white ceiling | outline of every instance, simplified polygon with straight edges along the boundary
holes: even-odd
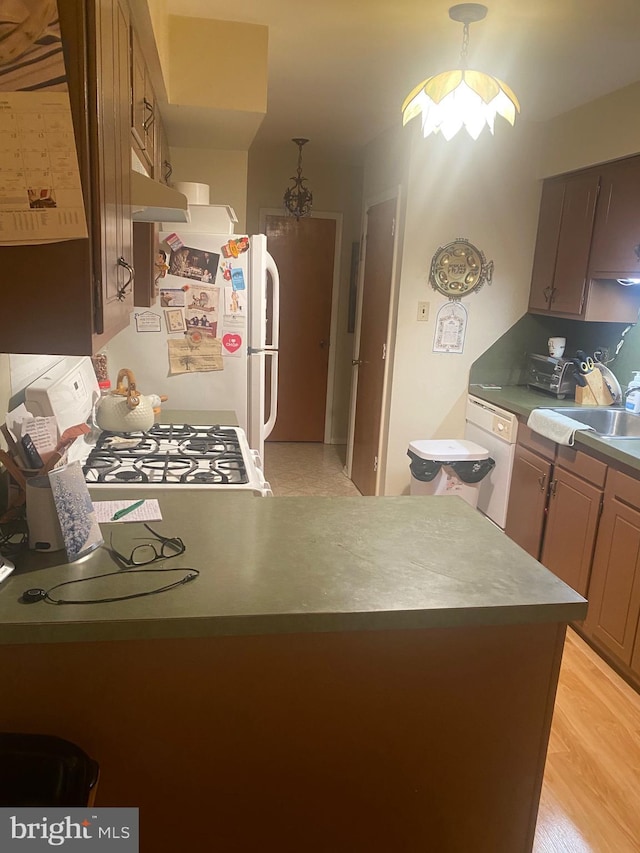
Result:
[[[400,105],[410,90],[426,77],[458,65],[463,26],[448,19],[448,0],[235,0],[167,0],[170,14],[262,24],[269,26],[269,70],[268,111],[256,139],[265,144],[279,143],[294,136],[308,136],[317,148],[356,150],[401,120]],[[507,81],[518,96],[524,120],[544,120],[640,79],[640,1],[634,0],[492,0],[486,20],[471,26],[469,64]]]

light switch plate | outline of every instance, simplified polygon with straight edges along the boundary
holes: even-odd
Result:
[[[419,321],[427,321],[429,317],[429,303],[425,301],[418,302],[417,319]]]

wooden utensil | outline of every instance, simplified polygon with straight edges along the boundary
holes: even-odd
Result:
[[[0,450],[0,460],[10,474],[21,489],[24,491],[26,490],[26,478],[24,474],[16,464],[10,455],[3,450]]]

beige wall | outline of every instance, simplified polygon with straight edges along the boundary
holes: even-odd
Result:
[[[152,27],[165,86],[167,91],[169,90],[169,17],[167,9],[167,0],[147,0]]]
[[[346,442],[353,343],[353,336],[347,330],[350,263],[352,242],[359,240],[360,226],[362,173],[359,165],[336,159],[325,159],[318,156],[311,141],[304,151],[303,170],[314,196],[313,209],[318,212],[343,214],[342,244],[336,339],[332,343],[335,354],[334,388],[330,403],[331,439],[335,444]],[[297,148],[288,140],[282,147],[262,148],[254,144],[249,154],[249,168],[247,218],[249,233],[260,229],[259,212],[261,208],[282,208],[282,196],[297,165]]]
[[[402,180],[406,203],[406,219],[400,252],[401,264],[389,411],[386,461],[382,490],[389,495],[408,491],[410,481],[406,455],[408,442],[418,438],[462,437],[468,373],[471,363],[526,312],[542,177],[640,152],[640,113],[629,108],[640,99],[640,82],[542,124],[518,121],[513,131],[499,122],[493,138],[486,130],[475,144],[463,132],[449,143],[435,137],[424,140],[416,127],[381,137],[366,149],[364,198],[371,198]],[[431,258],[437,247],[459,236],[467,237],[495,263],[494,282],[461,302],[468,311],[468,331],[462,355],[434,354],[432,350],[437,310],[447,301],[430,287],[428,279]],[[416,319],[418,301],[430,302],[430,321],[420,324]],[[408,178],[402,178],[401,161],[408,165]]]
[[[486,131],[476,143],[463,133],[449,143],[439,138],[423,139],[418,128],[405,128],[404,154],[397,137],[390,139],[389,157],[403,157],[409,168],[404,188],[406,195],[406,220],[400,250],[402,261],[399,287],[386,462],[382,490],[386,495],[407,492],[410,480],[406,452],[411,439],[463,437],[465,404],[470,364],[526,311],[540,191],[537,169],[538,128],[520,121],[515,129],[497,127],[495,138]],[[430,260],[438,247],[458,237],[466,237],[496,264],[493,283],[462,300],[468,312],[468,326],[463,354],[437,354],[432,351],[438,309],[448,301],[429,286]],[[380,189],[379,172],[372,174],[370,157],[367,158],[365,197]],[[428,322],[417,322],[417,302],[428,301],[430,312]],[[386,167],[388,181],[397,181],[398,169]]]
[[[264,26],[171,15],[169,19],[169,101],[172,103],[224,110],[255,112],[267,112],[267,70],[268,28]]]
[[[234,208],[238,221],[234,231],[240,234],[246,232],[248,156],[248,152],[195,148],[171,147],[172,181],[190,181],[208,184],[210,188],[210,204],[227,204]]]
[[[549,121],[544,128],[545,141],[540,164],[540,176],[544,177],[631,155],[640,152],[640,81],[589,103]]]

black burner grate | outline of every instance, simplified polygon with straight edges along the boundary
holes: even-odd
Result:
[[[250,482],[238,435],[233,428],[218,426],[193,426],[186,424],[159,424],[147,431],[123,434],[104,431],[88,457],[83,469],[87,483],[107,483],[117,485],[129,483],[219,485],[242,485]]]

